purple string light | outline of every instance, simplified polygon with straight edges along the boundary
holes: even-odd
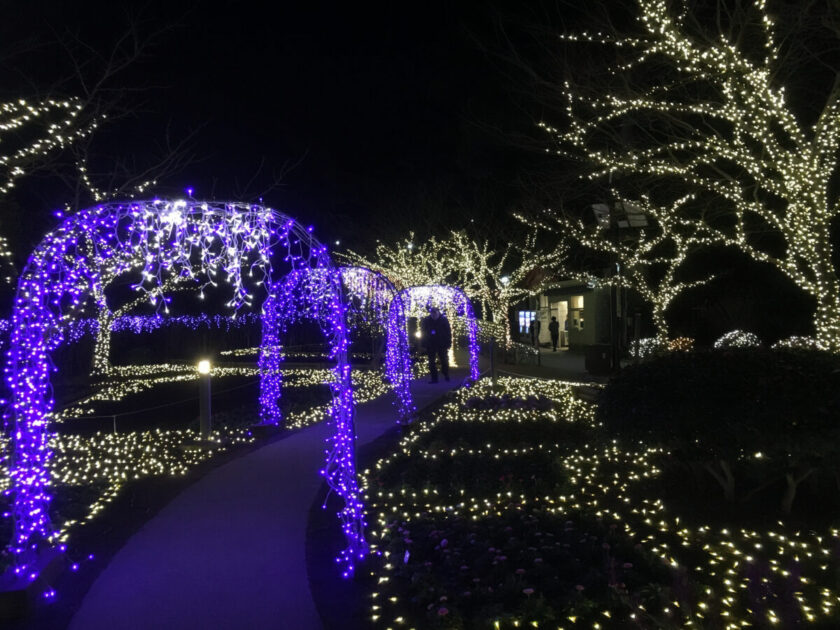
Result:
[[[167,302],[160,289],[165,279],[175,275],[198,280],[203,288],[228,282],[233,294],[227,305],[235,310],[253,300],[245,282],[258,273],[252,284],[271,286],[272,258],[282,260],[294,272],[311,267],[322,270],[335,289],[329,299],[333,337],[332,354],[338,361],[333,383],[335,434],[323,473],[346,502],[341,517],[348,544],[343,556],[352,572],[352,561],[368,552],[364,537],[363,511],[356,483],[354,455],[353,398],[347,361],[347,336],[338,275],[324,247],[291,218],[263,206],[234,203],[207,203],[191,200],[113,203],[83,210],[65,219],[61,225],[46,236],[33,251],[19,279],[12,317],[5,378],[11,392],[14,423],[9,467],[13,528],[9,549],[14,558],[13,570],[17,576],[37,575],[39,553],[55,546],[57,534],[50,521],[49,462],[51,455],[47,417],[54,406],[50,383],[50,354],[67,340],[72,322],[78,320],[94,294],[103,290],[101,279],[131,272],[141,276],[134,289],[145,293],[153,304]]]
[[[262,422],[278,425],[282,420],[278,400],[280,395],[282,352],[279,335],[293,322],[304,320],[316,321],[326,336],[331,338],[331,349],[328,358],[335,361],[330,387],[333,395],[333,402],[330,415],[334,428],[326,454],[326,464],[321,471],[330,489],[343,499],[344,507],[338,514],[347,545],[337,559],[344,565],[343,575],[347,577],[353,573],[355,562],[369,553],[364,534],[366,524],[355,472],[355,443],[354,404],[348,355],[349,343],[345,319],[346,315],[340,273],[324,267],[296,269],[272,286],[263,307],[264,332],[259,359],[261,378],[261,390]]]
[[[416,410],[410,389],[411,373],[411,362],[404,307],[393,284],[382,274],[364,267],[348,266],[340,268],[343,284],[351,299],[347,301],[350,309],[355,308],[361,316],[370,315],[387,334],[385,372],[387,381],[394,387],[396,395],[396,404],[400,418],[405,420],[413,416]]]
[[[397,312],[402,307],[406,313],[419,309],[427,310],[434,305],[446,310],[447,305],[453,307],[456,315],[463,317],[466,321],[470,361],[469,381],[476,381],[479,377],[477,333],[477,324],[471,302],[462,290],[456,287],[440,285],[426,285],[406,288],[399,292],[392,303],[391,314],[391,326],[395,327],[400,318]],[[405,323],[405,313],[401,320]]]

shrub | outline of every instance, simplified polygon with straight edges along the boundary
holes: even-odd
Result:
[[[773,344],[771,348],[778,350],[786,349],[795,350],[809,350],[822,351],[827,349],[816,339],[811,337],[794,336],[780,340]]]
[[[761,341],[758,336],[750,332],[739,330],[733,330],[721,336],[714,344],[714,349],[744,348],[757,347],[761,345]]]
[[[797,485],[818,466],[830,466],[840,438],[840,357],[823,352],[782,350],[729,349],[702,353],[676,353],[626,368],[610,382],[601,395],[596,416],[610,431],[626,438],[662,445],[686,462],[701,462],[722,485],[729,501],[734,499],[733,462],[743,462],[761,452],[763,474],[786,476],[787,482],[786,509],[790,508]]]

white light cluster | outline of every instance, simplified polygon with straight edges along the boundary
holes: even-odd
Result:
[[[698,203],[686,208],[666,203],[653,215],[658,220],[673,218],[697,225],[697,245],[725,244],[758,261],[772,265],[817,301],[813,322],[819,343],[834,352],[840,351],[840,279],[832,260],[832,223],[840,212],[834,190],[840,141],[840,84],[827,85],[825,100],[818,104],[810,94],[799,101],[818,114],[813,124],[806,121],[780,81],[788,75],[767,1],[758,0],[705,25],[700,17],[663,0],[637,0],[638,34],[606,36],[601,34],[563,35],[560,40],[583,45],[601,44],[617,48],[616,61],[607,69],[616,81],[603,81],[594,91],[575,88],[569,79],[556,87],[564,96],[566,121],[561,128],[540,124],[556,140],[556,153],[581,159],[592,165],[591,180],[619,178],[621,186],[650,186],[651,182],[670,182],[683,189],[677,195],[696,195]],[[765,246],[767,239],[756,238],[756,224],[759,232],[771,232],[782,239],[785,245],[774,251]],[[646,128],[635,136],[635,146],[620,132],[629,124]],[[658,78],[671,70],[673,78],[663,82]]]
[[[811,350],[826,351],[830,349],[827,345],[823,343],[818,339],[812,337],[796,336],[791,337],[780,340],[771,345],[772,349],[788,349]]]
[[[734,630],[749,626],[777,625],[794,613],[807,622],[835,623],[840,609],[840,594],[831,585],[840,566],[836,551],[840,542],[840,529],[833,527],[805,529],[780,521],[761,529],[739,525],[715,526],[680,514],[654,494],[670,454],[662,449],[642,446],[627,448],[603,433],[592,421],[592,405],[573,399],[571,387],[552,382],[499,379],[502,391],[516,397],[547,396],[556,402],[551,410],[478,408],[467,405],[470,395],[484,400],[501,394],[479,382],[473,391],[460,393],[428,422],[419,425],[401,440],[396,449],[363,473],[363,483],[375,528],[371,535],[375,551],[394,520],[411,530],[412,520],[431,516],[474,521],[534,505],[547,515],[591,515],[675,571],[675,581],[682,572],[690,579],[689,588],[673,591],[674,602],[664,602],[661,610],[644,609],[628,599],[628,618],[680,619],[680,627],[718,627]],[[453,488],[439,494],[432,483],[422,490],[371,483],[386,471],[406,471],[413,459],[445,462],[462,457],[528,459],[536,451],[554,456],[574,487],[562,495],[513,494],[488,487],[475,497]],[[489,443],[466,447],[439,437],[423,438],[448,422],[473,425],[475,434],[481,436],[481,423],[525,423],[534,421],[575,422],[592,434],[576,443],[539,442],[514,449],[508,445]],[[412,605],[391,590],[389,599],[373,592],[371,618],[394,628]],[[389,558],[374,566],[372,576],[379,585],[389,583],[396,566]],[[503,627],[530,627],[531,620],[504,618]],[[789,603],[783,603],[780,588],[793,595]],[[782,609],[791,604],[796,610]]]
[[[715,349],[734,348],[743,348],[758,347],[762,344],[759,337],[753,333],[747,331],[737,330],[733,330],[723,335],[713,343]]]

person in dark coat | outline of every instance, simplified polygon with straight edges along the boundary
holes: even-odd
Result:
[[[531,322],[529,326],[529,331],[532,345],[536,348],[539,344],[539,338],[541,327],[541,320],[534,318]]]
[[[559,323],[556,317],[552,315],[548,328],[550,333],[553,351],[556,351],[559,339]]]
[[[440,358],[441,370],[445,380],[449,381],[448,351],[451,345],[451,328],[447,318],[440,313],[439,309],[432,307],[430,313],[421,322],[422,342],[429,360],[430,383],[438,383],[438,374],[436,359]]]

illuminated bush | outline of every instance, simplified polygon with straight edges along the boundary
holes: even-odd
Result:
[[[639,358],[646,359],[666,353],[668,349],[659,338],[652,337],[650,338],[643,338],[639,340]],[[635,344],[631,347],[635,348]]]
[[[827,347],[816,339],[812,337],[792,336],[778,341],[772,345],[772,349],[810,350],[811,351],[823,351],[827,350]]]
[[[739,348],[744,348],[757,347],[761,345],[761,341],[754,333],[738,330],[733,330],[721,336],[714,344],[714,349]]]

